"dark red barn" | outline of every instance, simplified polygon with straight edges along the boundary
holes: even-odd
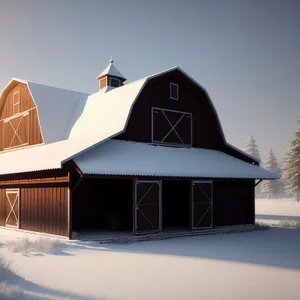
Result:
[[[13,78],[2,91],[0,101],[0,226],[63,236],[71,238],[73,232],[97,231],[99,237],[118,232],[138,234],[157,232],[182,232],[199,231],[209,228],[255,223],[255,179],[276,179],[277,175],[261,168],[257,160],[227,143],[215,108],[205,89],[178,67],[126,84],[126,79],[116,68],[111,60],[108,67],[99,76],[99,91],[90,95],[47,86]]]

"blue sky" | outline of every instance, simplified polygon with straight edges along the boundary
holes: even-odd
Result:
[[[97,91],[96,77],[107,65],[111,55],[118,69],[131,81],[163,70],[178,65],[186,71],[207,89],[218,112],[227,140],[241,149],[251,132],[256,139],[262,156],[272,147],[279,161],[296,127],[297,114],[300,110],[300,1],[258,1],[202,0],[170,1],[141,0],[137,1],[123,0],[106,1],[32,0],[0,0],[0,90],[6,85],[11,77],[15,77],[69,89],[92,93]]]

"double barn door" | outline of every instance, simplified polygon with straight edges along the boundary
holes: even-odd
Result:
[[[157,181],[135,180],[134,219],[134,234],[156,233],[162,231],[162,222],[163,218],[162,211],[162,181]],[[190,198],[190,229],[193,230],[208,228],[212,227],[213,208],[212,187],[212,182],[206,181],[191,181]]]

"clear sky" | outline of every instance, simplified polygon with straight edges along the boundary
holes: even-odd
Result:
[[[177,65],[181,67],[207,89],[218,112],[228,142],[242,149],[251,131],[257,141],[262,157],[271,147],[280,161],[290,137],[296,128],[297,113],[300,113],[300,1],[284,0],[280,1],[254,0],[249,1],[211,0],[182,1],[154,0],[116,0],[112,1],[72,0],[30,0],[0,0],[0,90],[6,85],[11,77],[15,77],[74,90],[92,93],[97,91],[96,77],[107,65],[109,59],[112,55],[116,66],[131,82],[135,80]]]

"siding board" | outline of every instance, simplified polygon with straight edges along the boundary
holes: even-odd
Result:
[[[22,83],[17,83],[8,91],[6,91],[6,96],[4,100],[4,105],[0,113],[0,133],[1,131],[0,151],[1,151],[13,148],[18,148],[31,145],[39,144],[43,143],[41,131],[39,123],[37,109],[26,84]],[[19,112],[13,111],[13,95],[16,91],[20,93],[20,108]],[[17,129],[20,139],[16,136],[12,127]]]
[[[57,187],[37,188],[21,188],[21,207],[22,207],[20,216],[21,218],[21,229],[46,233],[60,235],[68,236],[67,227],[67,195],[67,187]]]
[[[225,226],[247,224],[253,224],[255,215],[254,208],[254,192],[253,181],[238,181],[228,180],[220,181],[221,180],[214,182],[213,186],[214,192],[214,204],[215,226]]]
[[[5,225],[5,218],[4,220],[5,212],[5,191],[4,189],[0,189],[0,225],[3,226]]]

